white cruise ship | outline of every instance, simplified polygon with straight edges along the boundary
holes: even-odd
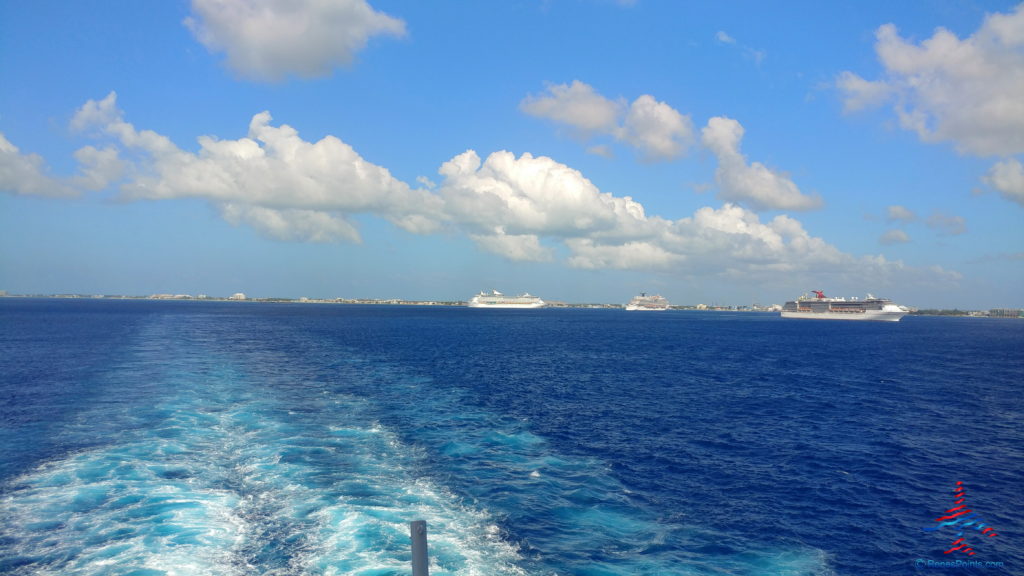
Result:
[[[479,293],[469,300],[468,306],[474,308],[539,308],[545,306],[545,302],[540,298],[527,293],[517,296],[506,296],[494,289],[490,294],[483,292]]]
[[[630,311],[656,311],[667,310],[669,306],[668,301],[663,297],[659,295],[649,295],[642,293],[638,296],[636,296],[626,305],[625,310]]]
[[[891,300],[876,297],[870,294],[864,299],[851,298],[853,299],[828,297],[821,291],[812,291],[814,296],[804,295],[797,299],[786,303],[781,312],[781,317],[786,318],[832,319],[847,320],[898,321],[910,311],[906,307],[894,304]]]

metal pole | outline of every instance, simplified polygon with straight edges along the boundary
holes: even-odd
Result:
[[[427,531],[426,520],[418,520],[410,523],[410,527],[412,556],[412,576],[428,576]]]

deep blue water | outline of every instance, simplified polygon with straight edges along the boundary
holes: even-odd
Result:
[[[897,324],[784,320],[772,314],[553,309],[505,311],[456,308],[232,303],[0,299],[0,573],[137,575],[326,574],[393,575],[410,573],[408,521],[427,519],[432,574],[502,575],[763,574],[1024,574],[1024,321],[910,317]],[[950,507],[957,481],[967,486],[967,501],[999,535],[988,538],[970,528],[963,533],[977,554],[947,553],[956,528],[925,532]],[[928,561],[1003,562],[1001,567],[919,568]]]

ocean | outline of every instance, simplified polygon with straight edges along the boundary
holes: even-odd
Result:
[[[410,575],[409,521],[427,520],[431,575],[779,575],[1024,574],[1024,321],[906,316],[900,323],[785,320],[775,314],[673,311],[649,313],[602,309],[487,310],[447,307],[0,298],[0,573],[19,575]]]

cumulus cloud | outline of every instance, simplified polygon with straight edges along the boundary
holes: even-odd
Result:
[[[276,81],[291,75],[307,78],[325,76],[338,67],[350,65],[358,52],[364,49],[370,38],[379,35],[404,36],[405,22],[375,10],[364,0],[192,0],[193,15],[185,20],[185,24],[209,51],[226,53],[228,67],[242,76],[253,80]]]
[[[738,121],[723,116],[710,119],[702,134],[702,144],[716,156],[718,163],[716,179],[720,189],[718,194],[723,200],[747,204],[755,210],[811,210],[823,206],[820,197],[804,195],[792,180],[758,162],[748,164],[740,149],[740,143],[745,131]]]
[[[992,167],[985,177],[985,181],[999,192],[1004,198],[1024,206],[1024,166],[1015,159],[1008,159],[999,162]]]
[[[591,133],[612,133],[617,129],[620,116],[625,105],[624,101],[612,101],[599,94],[590,86],[575,79],[570,85],[549,85],[547,94],[540,96],[527,96],[520,104],[520,110],[532,116],[543,118],[567,125],[587,135]]]
[[[624,229],[635,229],[630,223],[644,218],[643,207],[628,197],[620,198],[601,192],[578,171],[547,157],[535,157],[527,153],[517,158],[509,151],[494,152],[483,162],[475,151],[469,150],[443,164],[439,171],[444,178],[438,189],[446,214],[455,222],[477,234],[523,235],[527,234],[560,237],[582,236],[596,233],[613,234]]]
[[[887,221],[910,222],[916,220],[916,214],[912,211],[900,205],[892,205],[887,208]]]
[[[43,158],[35,154],[24,154],[0,132],[0,191],[21,195],[58,196],[68,196],[76,194],[75,190],[60,179],[50,176],[45,165]]]
[[[785,215],[777,216],[767,223],[762,223],[758,215],[737,205],[727,203],[719,209],[705,207],[698,210],[693,217],[680,220],[674,228],[678,238],[695,249],[695,254],[704,259],[711,258],[728,257],[733,264],[745,264],[754,269],[769,269],[777,271],[792,271],[816,267],[825,270],[842,264],[848,257],[822,239],[810,235],[797,220]]]
[[[99,149],[92,146],[86,146],[74,152],[74,157],[79,162],[81,174],[74,179],[75,184],[87,190],[102,190],[121,178],[125,169],[125,164],[120,158],[117,149],[110,147]]]
[[[719,208],[705,207],[696,211],[692,216],[673,221],[655,217],[644,219],[632,238],[609,238],[598,235],[570,239],[566,242],[572,253],[568,264],[577,267],[591,269],[609,268],[624,269],[685,269],[695,273],[705,271],[790,272],[817,267],[837,267],[850,258],[819,238],[811,237],[797,220],[781,214],[765,224],[756,214],[736,205],[727,204]]]
[[[202,198],[214,203],[231,223],[246,223],[272,238],[309,241],[358,240],[358,233],[346,218],[357,213],[374,213],[415,232],[434,231],[441,225],[439,199],[422,190],[415,190],[393,177],[386,169],[366,161],[350,146],[330,135],[316,142],[306,142],[288,125],[273,126],[269,112],[255,114],[249,126],[248,136],[235,140],[221,140],[211,136],[199,137],[200,151],[193,153],[180,149],[166,137],[148,130],[138,130],[124,119],[116,103],[116,94],[112,93],[102,100],[87,102],[74,117],[71,124],[81,130],[92,130],[113,138],[119,148],[133,157],[129,178],[120,184],[121,193],[128,199],[168,199],[185,197]],[[112,165],[116,156],[111,146],[106,152],[92,151],[82,157],[99,156],[93,167]],[[103,168],[103,174],[112,174],[114,169]]]
[[[581,138],[588,139],[598,135],[609,136],[635,147],[646,160],[667,160],[683,155],[694,141],[694,130],[690,117],[682,114],[663,102],[659,102],[649,95],[643,95],[627,106],[625,99],[611,100],[596,92],[592,87],[575,79],[571,84],[549,85],[546,94],[538,96],[528,95],[520,104],[520,110],[529,115],[550,120],[571,127]],[[592,147],[596,154],[608,155],[608,147]]]
[[[884,81],[869,81],[849,71],[845,71],[839,75],[835,84],[844,95],[844,112],[851,113],[881,105],[893,95],[895,89]]]
[[[887,231],[880,237],[879,242],[884,245],[891,245],[905,243],[907,243],[911,240],[905,231],[898,229],[892,229]]]
[[[440,181],[430,189],[412,189],[383,168],[367,161],[334,135],[308,142],[287,125],[274,125],[268,112],[254,115],[245,138],[232,139],[201,136],[197,152],[182,150],[163,135],[127,123],[113,93],[106,98],[84,104],[71,122],[81,132],[108,142],[106,147],[83,147],[76,156],[83,165],[81,186],[114,182],[126,200],[164,201],[180,198],[206,199],[230,224],[247,226],[269,238],[285,241],[322,242],[360,242],[353,215],[366,214],[384,218],[411,233],[461,232],[483,250],[517,261],[552,261],[562,257],[568,266],[584,269],[650,270],[683,275],[713,275],[754,280],[776,278],[780,273],[819,277],[854,274],[872,284],[913,273],[948,278],[947,272],[922,272],[878,256],[854,257],[810,234],[797,219],[784,214],[765,221],[755,212],[737,204],[701,208],[690,216],[674,220],[646,214],[643,206],[630,197],[602,192],[579,171],[548,157],[499,151],[482,158],[472,149],[457,155],[439,166]],[[714,141],[720,152],[738,153],[738,133],[733,129],[732,137]],[[0,152],[14,147],[0,139]]]
[[[1024,11],[1023,3],[1007,13],[989,14],[975,33],[963,40],[944,28],[937,29],[931,37],[918,44],[905,40],[892,23],[877,28],[875,50],[885,70],[885,78],[869,81],[849,71],[839,74],[836,85],[843,96],[846,111],[854,111],[890,100],[902,128],[916,132],[924,142],[951,142],[960,153],[983,156],[1024,154]]]
[[[524,154],[517,158],[508,151],[495,152],[483,160],[473,151],[468,151],[446,162],[439,170],[444,179],[438,190],[449,219],[468,232],[481,248],[514,260],[550,261],[554,252],[541,244],[541,238],[564,244],[573,252],[568,263],[581,267],[659,268],[676,260],[648,255],[665,249],[649,243],[664,227],[664,220],[646,217],[643,207],[629,197],[618,197],[602,192],[579,172],[550,158]]]
[[[673,221],[646,214],[642,205],[630,198],[602,192],[579,172],[552,159],[524,154],[518,157],[507,151],[496,152],[484,159],[470,150],[444,163],[439,171],[443,179],[437,190],[449,222],[465,230],[481,248],[513,260],[548,261],[554,256],[553,247],[559,245],[568,249],[567,265],[585,269],[614,269],[720,271],[724,267],[750,271],[790,271],[823,268],[841,269],[848,264],[855,265],[855,260],[819,238],[812,237],[796,219],[782,214],[764,223],[756,213],[734,204],[699,209],[693,216]]]
[[[77,132],[86,132],[123,123],[121,110],[117,107],[116,98],[116,92],[111,91],[103,100],[89,100],[79,108],[70,123],[70,128]]]
[[[682,155],[692,140],[693,128],[691,120],[663,102],[658,102],[650,95],[642,95],[631,104],[623,124],[620,138],[636,147],[647,159],[672,158]]]
[[[684,270],[690,273],[768,273],[819,270],[842,270],[846,266],[857,266],[857,260],[807,232],[799,221],[783,214],[763,223],[757,214],[737,205],[727,204],[719,208],[703,207],[692,216],[674,221],[646,215],[641,205],[627,197],[617,197],[601,192],[580,173],[549,158],[524,155],[518,158],[507,152],[494,153],[483,162],[472,150],[450,160],[440,169],[445,181],[438,187],[451,221],[466,229],[481,248],[514,260],[551,260],[552,250],[544,248],[543,242],[560,244],[570,251],[565,263],[581,269]]]

